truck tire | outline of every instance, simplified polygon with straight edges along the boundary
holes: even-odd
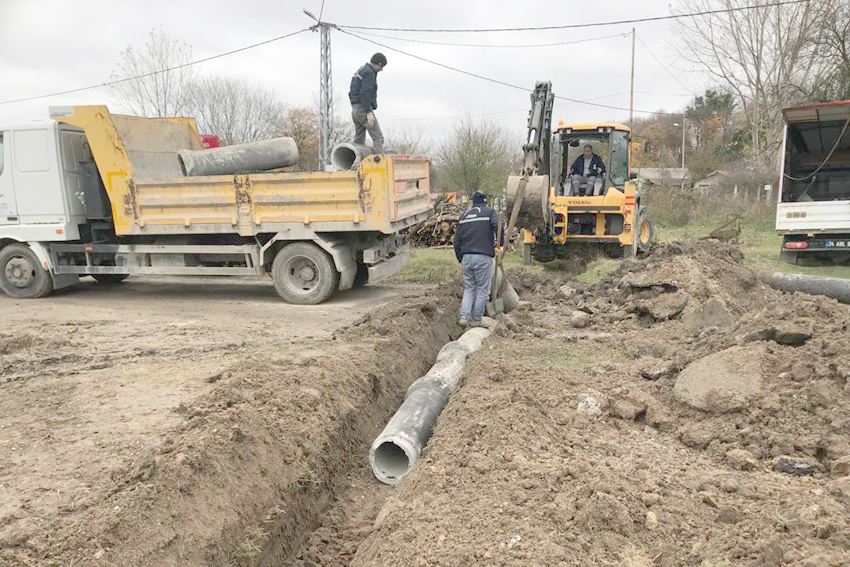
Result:
[[[42,267],[41,262],[29,246],[22,244],[10,244],[0,250],[0,288],[6,295],[16,298],[36,298],[46,296],[53,292],[53,282],[50,273]]]
[[[340,276],[330,255],[313,243],[299,242],[282,247],[277,253],[272,264],[272,277],[276,291],[287,303],[306,305],[313,305],[321,303],[329,298],[339,286]]]
[[[112,285],[120,283],[127,279],[129,276],[129,274],[93,274],[92,276],[98,284],[103,285]]]

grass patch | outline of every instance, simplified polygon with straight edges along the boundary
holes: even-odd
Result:
[[[591,262],[585,271],[578,275],[576,279],[582,283],[587,284],[595,284],[600,282],[619,266],[620,261],[609,258],[599,257]]]
[[[411,251],[410,260],[405,267],[388,279],[387,282],[402,283],[437,284],[461,280],[461,270],[454,253],[454,248],[416,248]]]

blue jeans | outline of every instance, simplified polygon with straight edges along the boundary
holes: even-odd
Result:
[[[460,309],[460,317],[479,322],[484,314],[489,299],[492,276],[492,268],[493,258],[483,254],[464,254],[461,261],[464,284],[464,291]]]

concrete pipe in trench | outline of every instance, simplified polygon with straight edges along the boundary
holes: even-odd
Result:
[[[841,303],[850,304],[850,280],[838,278],[787,274],[777,272],[772,274],[765,274],[761,277],[768,285],[784,292],[801,292],[816,295],[823,295],[837,299]]]
[[[298,164],[299,155],[297,145],[291,137],[279,137],[260,141],[234,145],[200,151],[188,150],[178,150],[178,159],[185,176],[242,174],[259,172]]]
[[[487,328],[474,328],[464,332],[458,340],[447,343],[438,353],[436,362],[428,372],[409,387],[404,402],[372,445],[370,451],[370,464],[378,480],[387,484],[397,484],[412,468],[421,455],[422,449],[429,439],[436,421],[462,374],[467,356],[480,348],[483,342],[492,332]]]

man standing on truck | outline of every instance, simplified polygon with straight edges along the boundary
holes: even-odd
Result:
[[[365,137],[367,129],[372,140],[374,153],[382,153],[384,140],[380,127],[374,113],[377,108],[377,74],[386,66],[387,60],[383,54],[379,52],[373,55],[369,63],[365,64],[353,75],[350,86],[349,97],[352,107],[352,118],[355,130],[354,144],[365,145]]]
[[[499,221],[497,212],[486,204],[486,195],[477,190],[473,195],[473,207],[463,214],[458,223],[454,245],[456,256],[461,265],[464,283],[464,290],[459,315],[459,325],[464,326],[483,326],[482,317],[489,299],[493,267],[492,262],[495,255],[495,245],[494,241]]]

